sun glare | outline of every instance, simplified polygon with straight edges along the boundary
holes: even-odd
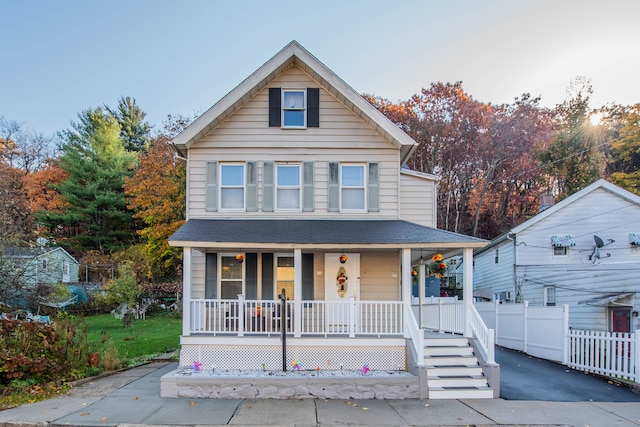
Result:
[[[592,126],[599,126],[603,118],[603,113],[599,112],[597,112],[590,115],[589,119]]]

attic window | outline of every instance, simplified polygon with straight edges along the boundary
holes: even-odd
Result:
[[[631,246],[640,247],[640,234],[633,233],[629,233],[629,241]]]
[[[552,246],[555,248],[576,246],[576,244],[573,240],[571,235],[552,235],[551,238]]]
[[[306,90],[282,90],[282,127],[293,127],[302,128],[306,127]]]
[[[269,127],[275,127],[300,129],[319,127],[319,88],[293,89],[269,88]]]

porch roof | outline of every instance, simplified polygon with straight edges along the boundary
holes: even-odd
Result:
[[[170,245],[180,247],[264,247],[268,245],[274,246],[328,248],[339,246],[343,248],[357,247],[404,248],[478,248],[487,245],[487,240],[420,225],[402,220],[363,220],[321,219],[190,219],[169,238]]]

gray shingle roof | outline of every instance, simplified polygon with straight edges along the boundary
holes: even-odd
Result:
[[[424,226],[401,220],[347,220],[317,219],[313,220],[255,219],[238,220],[230,219],[190,219],[168,239],[174,242],[266,243],[281,244],[357,244],[366,245],[385,244],[460,243],[462,247],[468,245],[481,246],[486,240]]]

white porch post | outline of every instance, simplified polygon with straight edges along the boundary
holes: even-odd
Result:
[[[410,316],[411,298],[412,279],[411,272],[411,249],[407,248],[402,248],[401,275],[401,293],[404,309],[405,325],[403,325],[404,333],[404,338],[410,338],[410,334],[406,326],[407,320]]]
[[[302,306],[301,302],[302,290],[302,258],[301,249],[297,248],[294,251],[294,310],[293,317],[294,337],[301,337],[301,332]]]
[[[473,248],[463,248],[463,296],[465,311],[465,337],[472,337],[472,332],[471,323],[472,315],[471,311],[473,303]]]
[[[183,305],[182,309],[183,313],[182,332],[183,336],[187,336],[190,335],[191,299],[192,264],[191,254],[192,256],[192,248],[185,246],[183,254]]]
[[[424,260],[421,260],[418,270],[419,277],[418,281],[419,293],[419,318],[418,320],[420,328],[423,328],[422,319],[423,313],[422,313],[425,296],[426,266]]]

